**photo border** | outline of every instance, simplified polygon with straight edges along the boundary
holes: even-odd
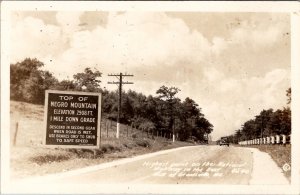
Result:
[[[291,18],[291,77],[292,99],[291,105],[292,115],[292,135],[291,139],[292,147],[291,152],[292,160],[291,185],[257,185],[253,186],[235,185],[150,185],[117,185],[100,185],[56,186],[48,186],[46,193],[58,194],[69,193],[117,193],[146,194],[150,193],[167,194],[268,194],[298,194],[300,187],[300,171],[299,167],[300,163],[299,154],[300,142],[299,144],[300,116],[300,86],[299,88],[300,80],[300,57],[299,53],[300,49],[300,41],[299,37],[300,33],[300,9],[299,2],[250,2],[239,2],[235,1],[225,2],[128,2],[84,2],[18,1],[13,2],[3,1],[1,3],[1,189],[2,193],[40,193],[45,193],[42,186],[37,186],[24,184],[20,184],[23,188],[16,188],[16,184],[10,183],[9,176],[9,136],[10,121],[9,112],[9,67],[10,61],[9,53],[10,49],[9,42],[10,38],[9,33],[9,28],[2,27],[10,25],[9,13],[16,10],[29,11],[64,11],[83,11],[114,11],[118,10],[135,11],[176,11],[180,10],[185,11],[214,12],[262,12],[289,13]]]

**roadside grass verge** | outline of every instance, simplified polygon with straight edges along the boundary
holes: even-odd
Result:
[[[71,159],[69,155],[55,154],[43,154],[41,155],[28,158],[30,159],[28,160],[39,165],[41,165],[47,163],[56,162],[60,162]]]
[[[171,143],[173,142],[160,138],[152,140],[148,139],[124,140],[115,140],[115,144],[111,144],[112,140],[108,143],[102,144],[99,149],[54,149],[31,146],[26,147],[22,146],[11,147],[11,155],[10,162],[11,178],[16,179],[24,178],[32,176],[38,176],[47,174],[63,172],[77,169],[112,161],[114,160],[136,156],[157,151],[190,145],[184,142],[179,142]]]
[[[138,146],[145,147],[150,147],[151,146],[149,142],[150,141],[144,140],[136,140],[135,142]]]

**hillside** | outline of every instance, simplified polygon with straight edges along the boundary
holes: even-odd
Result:
[[[115,139],[116,123],[106,119],[102,119],[101,124],[101,144],[100,148],[96,150],[84,149],[51,149],[44,147],[42,143],[44,128],[43,120],[44,116],[44,107],[40,105],[36,105],[22,102],[10,101],[10,115],[11,119],[10,132],[11,154],[10,158],[11,168],[11,176],[14,178],[21,178],[36,175],[40,175],[71,170],[114,160],[152,152],[160,150],[190,145],[194,145],[191,143],[177,141],[173,144],[171,140],[161,137],[157,137],[153,135],[147,135],[147,132],[143,132],[125,125],[121,125],[120,135],[120,139]]]

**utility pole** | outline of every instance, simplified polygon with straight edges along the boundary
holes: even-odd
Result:
[[[118,85],[119,93],[118,104],[118,108],[117,125],[117,131],[116,136],[117,140],[119,138],[120,126],[121,107],[122,99],[122,85],[125,84],[133,84],[133,82],[127,82],[129,81],[124,82],[123,79],[123,77],[133,76],[135,75],[125,74],[127,73],[123,74],[121,73],[119,74],[110,74],[107,76],[113,76],[118,77],[116,78],[120,81],[114,82],[116,81],[110,82],[107,83],[109,84],[116,84]]]
[[[172,141],[175,142],[175,135],[176,123],[176,119],[177,118],[173,119],[173,130]]]
[[[262,114],[261,123],[261,137],[259,141],[261,142],[259,142],[261,146],[262,145],[261,141],[263,138],[263,129],[264,121],[264,117]]]

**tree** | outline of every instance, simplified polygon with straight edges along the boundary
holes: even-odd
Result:
[[[71,91],[75,91],[76,87],[76,86],[72,80],[62,80],[62,81],[58,83],[55,87],[56,90]]]
[[[239,129],[235,131],[234,137],[236,141],[237,144],[239,141],[243,139],[242,136],[242,131]]]
[[[286,89],[287,103],[289,106],[291,102],[291,89],[290,87],[287,91]]]
[[[116,121],[117,120],[118,108],[118,96],[117,91],[114,91],[110,92],[105,90],[102,92],[103,98],[103,105],[102,107],[103,113],[107,114],[108,118]]]
[[[126,93],[125,93],[121,96],[123,97],[122,106],[121,121],[124,122],[125,122],[130,124],[131,120],[134,116],[134,110],[131,99],[130,99]]]
[[[291,134],[291,111],[289,107],[285,108],[281,111],[280,120],[281,121],[280,124],[280,134],[284,134],[287,135]]]
[[[176,118],[178,118],[180,123],[179,136],[180,140],[185,140],[192,136],[196,137],[198,140],[202,140],[205,133],[204,130],[205,127],[200,124],[200,118],[204,116],[200,111],[200,108],[198,108],[198,104],[193,100],[191,98],[187,97],[182,103],[178,102],[175,105],[175,110],[176,110],[175,114]]]
[[[172,102],[175,96],[180,90],[179,88],[175,87],[167,87],[163,85],[164,86],[162,86],[157,90],[156,94],[159,94],[159,98],[165,100],[169,102]]]
[[[84,90],[90,92],[100,92],[99,86],[100,88],[100,83],[101,81],[97,78],[101,77],[102,73],[101,73],[97,70],[94,71],[94,72],[89,68],[85,68],[84,72],[75,74],[73,77],[75,80],[76,90],[80,90],[78,91]]]
[[[206,118],[202,117],[197,117],[196,122],[196,128],[195,126],[193,133],[192,131],[192,135],[196,137],[197,138],[199,139],[197,140],[204,140],[204,136],[206,133],[206,135],[211,133],[213,129],[213,126]]]
[[[266,135],[265,131],[267,130],[265,129],[270,129],[270,124],[271,118],[273,114],[273,109],[267,109],[269,110],[265,110],[261,111],[259,115],[255,117],[255,121],[256,129],[255,135],[258,137],[261,137]]]
[[[165,133],[179,133],[180,140],[185,140],[192,136],[196,137],[199,140],[203,139],[203,134],[211,132],[213,127],[201,112],[201,109],[195,101],[190,98],[186,98],[183,103],[176,95],[180,90],[176,87],[170,87],[162,86],[156,91],[157,97],[149,96],[130,90],[127,92],[122,92],[123,99],[122,104],[123,111],[121,117],[122,123],[131,124],[148,132]],[[118,95],[117,91],[109,91],[100,89],[100,79],[102,74],[97,70],[91,70],[91,68],[85,68],[83,72],[73,75],[73,79],[59,81],[48,71],[40,70],[45,65],[37,59],[26,58],[26,59],[15,64],[11,64],[11,83],[10,87],[11,91],[11,99],[28,102],[42,104],[44,101],[45,90],[52,89],[67,91],[78,91],[101,92],[103,99],[102,110],[103,116],[113,120],[117,119]]]
[[[174,108],[173,106],[177,99],[178,102],[178,100],[175,96],[180,90],[179,88],[175,87],[167,87],[163,85],[155,92],[159,95],[158,98],[162,99],[160,100],[165,100],[167,103],[167,109],[168,107],[167,115],[170,119],[170,120],[168,128],[170,130],[172,130],[173,125],[174,121]],[[174,134],[174,131],[173,132]]]
[[[271,109],[261,111],[260,114],[255,117],[255,119],[251,119],[245,122],[242,126],[242,128],[239,133],[234,134],[234,139],[240,140],[247,140],[255,138],[257,138],[274,135],[282,135],[280,134],[289,135],[291,132],[291,111],[289,106],[285,107],[286,108],[276,110],[275,112]],[[291,89],[290,87],[287,91],[286,89],[286,94],[288,98],[287,104],[289,105],[291,102]]]
[[[33,72],[37,72],[40,67],[44,66],[44,64],[36,59],[27,58],[21,62],[17,62],[16,64],[11,64],[10,67],[10,95],[11,99],[15,100],[24,101],[23,92],[24,85],[23,85],[27,79],[31,76]]]
[[[252,139],[256,137],[257,137],[256,126],[255,122],[252,118],[251,120],[245,122],[242,126],[242,132],[246,135],[244,136],[248,139]]]
[[[201,113],[199,108],[198,107],[199,105],[193,100],[188,97],[187,97],[183,103],[183,105],[184,113],[185,117],[189,118],[193,118],[201,116],[203,116],[203,114]]]
[[[149,95],[146,100],[145,105],[145,115],[152,121],[157,122],[159,120],[159,116],[157,115],[157,111],[158,99],[150,95]]]
[[[151,131],[153,135],[153,131],[155,128],[155,124],[151,121],[147,119],[142,118],[144,119],[142,121],[139,125],[139,129],[140,127],[143,131],[147,131],[147,135],[149,136],[150,131]]]
[[[58,82],[58,80],[48,71],[39,70],[45,65],[43,63],[34,58],[34,59],[27,58],[21,62],[17,62],[16,64],[11,64],[10,71],[11,80],[10,87],[11,94],[11,99],[19,101],[24,101],[32,103],[42,104],[44,102],[45,90],[50,89],[54,89]]]

